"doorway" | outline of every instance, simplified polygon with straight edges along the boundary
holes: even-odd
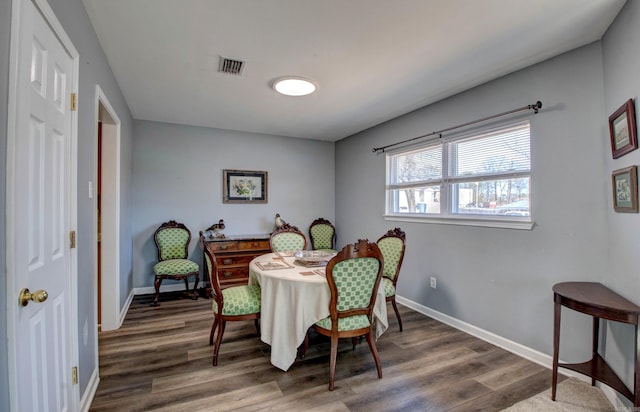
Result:
[[[118,329],[122,323],[120,289],[120,191],[120,120],[100,87],[96,85],[96,113],[97,163],[95,192],[96,206],[96,215],[95,219],[97,236],[96,247],[97,265],[96,269],[97,277],[97,301],[98,323],[100,331]]]

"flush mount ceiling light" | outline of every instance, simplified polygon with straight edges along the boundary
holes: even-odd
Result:
[[[313,81],[300,77],[286,76],[288,77],[282,77],[273,81],[273,89],[282,94],[290,96],[302,96],[310,94],[317,90],[317,86]]]

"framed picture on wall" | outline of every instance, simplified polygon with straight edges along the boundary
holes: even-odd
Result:
[[[618,158],[638,148],[634,103],[633,99],[629,99],[628,101],[612,114],[609,118],[609,126],[613,159]]]
[[[223,203],[267,203],[268,198],[267,195],[268,184],[267,180],[268,176],[268,172],[264,171],[253,171],[231,170],[224,169],[223,172]]]
[[[617,170],[612,173],[612,177],[613,205],[616,212],[638,213],[638,199],[637,166],[633,166]]]

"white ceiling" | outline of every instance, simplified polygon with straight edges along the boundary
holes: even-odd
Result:
[[[532,64],[600,39],[626,0],[224,0],[83,0],[104,51],[134,118],[139,119],[332,141],[340,139],[421,107]],[[302,97],[288,97],[277,94],[270,87],[274,79],[285,74],[312,78],[319,86],[317,93]],[[245,61],[245,68],[240,76],[217,72],[220,56]]]

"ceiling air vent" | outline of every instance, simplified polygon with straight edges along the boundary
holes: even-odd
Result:
[[[241,75],[244,67],[244,62],[239,60],[232,59],[221,56],[219,62],[219,67],[218,72],[236,75]]]

